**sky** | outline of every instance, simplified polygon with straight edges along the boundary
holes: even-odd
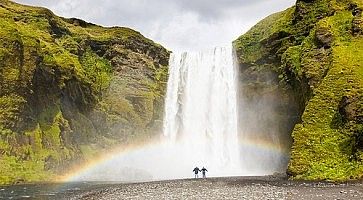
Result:
[[[226,45],[248,30],[261,19],[273,13],[284,10],[294,4],[296,0],[101,0],[14,0],[19,3],[47,7],[59,16],[80,18],[86,21],[105,26],[119,26],[132,28],[140,32],[145,36],[173,51],[196,51]]]

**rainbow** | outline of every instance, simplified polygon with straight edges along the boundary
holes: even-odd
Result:
[[[58,177],[57,180],[59,182],[72,182],[77,181],[77,178],[83,175],[91,172],[96,168],[100,166],[117,158],[125,156],[134,152],[141,151],[147,151],[161,144],[160,139],[158,140],[152,140],[152,142],[146,143],[140,143],[116,148],[110,151],[106,154],[104,154],[76,168],[65,175]],[[267,152],[279,155],[283,157],[288,158],[289,157],[289,153],[287,149],[283,149],[280,147],[268,141],[262,140],[258,140],[245,140],[239,143],[241,149],[245,149],[247,148],[257,152]]]
[[[104,163],[115,158],[117,156],[121,156],[129,154],[129,153],[137,150],[150,148],[153,145],[158,145],[156,144],[160,142],[153,141],[155,142],[150,142],[148,143],[142,142],[130,145],[121,146],[110,150],[106,153],[97,156],[91,160],[87,161],[82,165],[74,168],[64,175],[59,175],[61,176],[56,177],[56,182],[70,182],[74,181],[76,177],[77,177],[81,174],[83,174]]]

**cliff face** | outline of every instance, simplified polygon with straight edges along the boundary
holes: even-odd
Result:
[[[105,28],[76,19],[66,19],[56,16],[47,9],[20,5],[6,0],[0,0],[0,162],[0,185],[17,182],[44,181],[51,180],[56,174],[61,173],[69,167],[113,146],[151,137],[160,129],[163,110],[163,97],[166,87],[169,52],[159,45],[144,37],[139,33],[127,28]]]
[[[323,180],[327,179],[334,180],[355,179],[363,177],[363,53],[363,2],[359,0],[298,0],[295,6],[282,12],[270,16],[259,23],[244,35],[234,41],[240,63],[241,74],[245,90],[257,88],[257,92],[246,99],[266,98],[269,93],[278,98],[274,112],[280,114],[276,121],[277,124],[287,123],[281,127],[282,134],[291,134],[293,141],[287,173],[293,178],[298,179]]]

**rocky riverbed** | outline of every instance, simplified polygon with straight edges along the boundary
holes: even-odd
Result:
[[[362,182],[339,183],[319,182],[298,182],[285,180],[280,178],[266,177],[230,177],[228,178],[189,179],[183,180],[177,180],[127,184],[116,184],[102,187],[95,190],[83,192],[67,198],[74,199],[84,199],[89,200],[108,199],[244,199],[248,200],[294,199],[324,200],[337,199],[361,200],[363,197],[363,186]]]

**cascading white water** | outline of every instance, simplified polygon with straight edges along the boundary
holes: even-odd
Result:
[[[270,128],[257,123],[263,113],[269,118],[275,118],[265,110],[273,109],[272,105],[259,104],[259,102],[246,104],[242,101],[237,103],[237,68],[235,64],[234,52],[231,45],[227,47],[219,47],[203,52],[172,54],[169,65],[169,76],[165,104],[164,129],[158,142],[123,153],[113,155],[106,161],[76,176],[73,180],[82,181],[142,181],[168,179],[189,178],[193,176],[192,170],[195,166],[208,168],[208,176],[228,176],[265,175],[284,170],[286,155],[280,151],[279,137],[274,127]],[[238,129],[238,114],[242,121]],[[241,108],[238,113],[237,104]],[[255,127],[263,127],[267,129],[259,129]],[[257,113],[256,116],[250,113]]]
[[[209,51],[193,53],[172,54],[170,59],[169,68],[169,76],[166,100],[165,104],[164,133],[171,147],[180,145],[183,151],[179,153],[187,155],[186,162],[200,166],[204,165],[208,166],[215,175],[236,175],[241,172],[241,168],[239,154],[237,128],[237,103],[236,94],[237,90],[236,81],[236,70],[234,64],[233,51],[231,46],[227,47],[217,47]]]

